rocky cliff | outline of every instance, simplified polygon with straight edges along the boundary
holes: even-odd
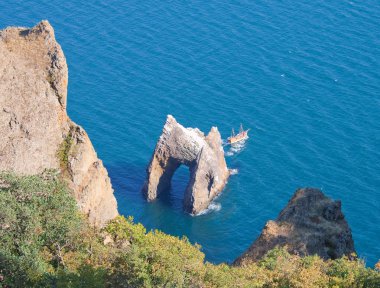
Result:
[[[278,246],[285,246],[290,253],[302,256],[318,254],[322,259],[334,259],[346,255],[350,256],[355,251],[351,231],[347,223],[341,210],[341,202],[332,200],[325,196],[320,190],[311,188],[305,188],[297,190],[287,206],[281,212],[276,220],[267,222],[261,234],[247,251],[236,260],[234,264],[239,265],[259,260],[270,250]]]
[[[213,127],[206,137],[200,130],[192,128],[186,128],[181,125],[169,114],[160,137],[157,144],[147,171],[147,178],[143,188],[144,194],[148,200],[155,200],[159,194],[168,190],[170,186],[172,176],[178,167],[183,164],[189,167],[190,171],[190,179],[185,192],[184,201],[184,210],[192,214],[196,214],[207,208],[210,203],[223,189],[229,176],[229,172],[225,160],[221,136],[216,127]]]
[[[60,169],[65,179],[73,190],[80,209],[89,216],[90,221],[94,224],[101,225],[118,214],[116,202],[110,180],[101,160],[98,159],[90,140],[82,128],[70,120],[66,112],[68,75],[68,70],[65,58],[60,45],[56,42],[53,28],[47,21],[43,21],[31,29],[23,28],[6,28],[0,32],[0,132],[1,136],[0,147],[0,171],[9,170],[23,174],[36,174],[48,169]]]

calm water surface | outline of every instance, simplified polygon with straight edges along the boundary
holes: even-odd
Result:
[[[380,153],[380,65],[380,1],[331,1],[268,1],[124,1],[44,0],[40,1],[2,1],[0,8],[0,26],[32,26],[42,19],[48,19],[55,28],[56,36],[66,55],[70,73],[68,112],[73,119],[87,130],[99,155],[108,169],[115,190],[120,213],[132,215],[150,229],[157,228],[174,235],[187,235],[191,241],[201,244],[208,260],[216,263],[233,260],[246,249],[259,234],[266,221],[275,218],[298,187],[309,186],[319,187],[330,197],[342,200],[344,213],[352,228],[356,250],[372,266],[380,256]],[[242,122],[252,129],[249,142],[240,151],[227,151],[228,167],[238,169],[239,173],[231,177],[223,194],[216,200],[210,213],[195,218],[182,213],[182,197],[189,176],[186,168],[181,168],[175,175],[170,193],[155,203],[146,203],[140,193],[146,168],[167,114],[173,114],[180,123],[208,132],[211,126],[218,126],[224,138]]]

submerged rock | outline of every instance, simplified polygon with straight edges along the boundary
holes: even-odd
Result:
[[[213,127],[206,137],[201,131],[195,128],[185,128],[176,121],[173,116],[168,115],[167,119],[160,137],[158,141],[147,171],[147,178],[144,185],[143,190],[145,197],[150,201],[156,199],[160,194],[169,190],[172,177],[181,164],[188,166],[190,171],[190,179],[185,192],[184,201],[184,210],[192,214],[196,214],[207,208],[210,203],[223,189],[229,176],[229,172],[225,160],[221,136],[216,127]]]
[[[334,259],[339,258],[345,255],[349,256],[355,252],[351,231],[347,223],[341,210],[341,202],[332,200],[324,195],[319,189],[310,188],[298,189],[293,197],[279,215],[276,221],[268,221],[265,226],[261,234],[247,251],[237,259],[235,261],[234,265],[240,265],[261,259],[267,252],[277,246],[286,247],[289,253],[303,256],[316,254],[325,259]]]
[[[23,174],[37,174],[42,172],[46,169],[60,169],[65,178],[74,192],[75,197],[81,210],[88,215],[91,222],[97,225],[101,225],[118,214],[116,202],[110,180],[101,160],[98,159],[90,140],[84,130],[68,118],[66,110],[67,96],[68,70],[65,58],[60,45],[56,42],[53,28],[48,21],[43,21],[32,28],[6,28],[0,32],[0,132],[1,136],[0,147],[0,171],[8,170]]]

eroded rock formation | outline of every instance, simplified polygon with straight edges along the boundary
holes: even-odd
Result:
[[[23,174],[35,174],[40,173],[46,169],[60,169],[65,178],[73,190],[79,206],[84,213],[88,214],[91,222],[97,225],[101,225],[118,214],[116,202],[110,180],[101,160],[98,159],[90,140],[84,130],[69,119],[66,112],[68,70],[65,58],[60,45],[56,42],[53,27],[46,21],[42,21],[33,28],[6,28],[0,32],[0,170],[9,170]]]
[[[181,125],[169,114],[160,137],[157,144],[147,171],[147,178],[143,188],[144,194],[149,201],[154,200],[163,192],[168,191],[171,183],[171,179],[177,168],[182,164],[188,166],[190,170],[190,179],[185,192],[184,201],[184,210],[192,214],[196,214],[207,208],[210,203],[223,189],[229,176],[229,172],[225,160],[221,137],[219,131],[214,126],[206,137],[200,130],[193,128],[186,128]]]
[[[247,251],[236,260],[234,264],[239,265],[259,260],[270,250],[277,246],[286,247],[289,253],[302,256],[318,254],[322,259],[334,259],[355,252],[351,231],[347,223],[341,210],[341,202],[332,200],[324,195],[319,189],[307,188],[297,190],[293,197],[279,215],[276,221],[268,221],[265,226],[261,234]]]

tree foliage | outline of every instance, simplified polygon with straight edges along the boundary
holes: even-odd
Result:
[[[376,269],[367,268],[361,260],[350,260],[346,258],[324,261],[317,256],[299,257],[288,253],[285,249],[277,248],[269,252],[261,261],[240,267],[236,267],[225,264],[216,265],[206,262],[200,246],[191,244],[186,237],[180,238],[168,235],[157,230],[147,232],[143,225],[134,223],[132,217],[119,216],[109,222],[107,226],[100,230],[90,226],[85,218],[78,211],[75,201],[65,185],[52,170],[50,172],[37,176],[18,176],[8,173],[0,173],[0,287],[380,287],[380,272]]]

